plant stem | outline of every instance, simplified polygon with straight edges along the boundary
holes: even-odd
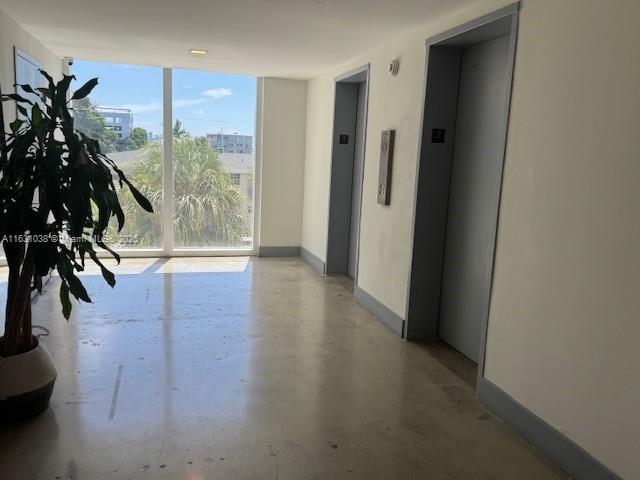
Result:
[[[9,279],[7,293],[7,302],[4,339],[0,348],[0,356],[5,357],[27,352],[33,348],[31,305],[31,282],[34,272],[34,256],[33,249],[30,245],[25,249],[24,244],[14,244],[6,241],[4,245],[9,269]]]
[[[0,101],[0,161],[0,165],[3,169],[7,162],[6,140],[5,133],[4,115],[3,104],[4,102]],[[0,84],[0,98],[2,95],[2,89]]]

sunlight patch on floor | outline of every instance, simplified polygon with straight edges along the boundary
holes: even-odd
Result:
[[[154,273],[238,273],[246,271],[247,266],[249,261],[249,257],[241,257],[218,257],[198,258],[194,257],[176,258],[172,258],[158,268]]]
[[[112,272],[117,275],[130,274],[130,275],[143,273],[146,270],[152,265],[158,261],[158,258],[121,258],[120,265],[113,258],[101,258],[100,261]],[[85,263],[85,270],[82,272],[78,272],[77,275],[101,275],[101,270],[99,266],[94,263],[88,258]]]
[[[172,273],[240,273],[246,271],[250,257],[235,257],[191,257],[163,259],[157,258],[122,258],[119,266],[114,259],[104,258],[99,260],[112,272],[117,275],[134,275],[143,273],[148,270],[153,273],[167,274]],[[100,267],[88,259],[85,264],[85,271],[75,273],[79,276],[94,276],[101,275]],[[8,278],[8,267],[0,267],[0,283],[6,283]],[[152,267],[157,262],[159,266],[156,268]],[[56,271],[52,276],[58,276]]]

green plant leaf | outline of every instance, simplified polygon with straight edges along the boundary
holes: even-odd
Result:
[[[107,283],[111,288],[115,287],[116,282],[115,275],[102,264],[100,264],[101,270],[103,277]]]
[[[22,120],[17,119],[10,123],[10,127],[13,133],[16,134],[24,123],[24,121]]]
[[[49,88],[46,88],[42,87],[40,88],[36,88],[36,91],[40,93],[41,95],[42,96],[46,98],[51,98],[51,93]]]
[[[114,190],[109,192],[109,196],[113,213],[116,217],[118,226],[118,232],[122,231],[125,221],[125,215],[119,202],[118,197]]]
[[[10,99],[16,101],[14,102],[22,103],[26,103],[33,106],[33,102],[30,101],[23,97],[18,94],[7,94],[2,96],[3,100]]]
[[[63,316],[68,320],[72,309],[72,305],[69,296],[69,288],[67,284],[63,281],[60,287],[60,300],[61,300]]]
[[[72,100],[76,100],[84,98],[88,96],[93,89],[98,83],[98,78],[93,78],[88,81],[81,87],[75,91],[72,97]]]
[[[39,106],[37,104],[33,106],[31,120],[34,126],[38,126],[42,123],[43,117],[42,112]]]
[[[79,278],[73,273],[69,272],[65,277],[69,285],[69,289],[71,293],[76,299],[81,300],[88,303],[92,302],[85,288]]]
[[[29,93],[35,94],[36,93],[30,85],[26,84],[14,84],[14,87],[19,87],[23,89],[25,91]]]
[[[114,287],[116,283],[115,277],[113,273],[105,267],[105,266],[99,259],[90,241],[84,240],[79,243],[79,248],[81,256],[84,256],[87,252],[93,261],[100,266],[103,277],[109,286]]]
[[[126,183],[135,199],[140,206],[146,211],[153,214],[153,208],[151,204],[148,199],[137,190],[130,181],[124,176],[120,178]]]
[[[38,71],[47,79],[50,84],[54,83],[53,80],[53,78],[45,71],[41,69]]]
[[[95,252],[90,250],[90,255],[93,261],[101,267],[101,272],[103,277],[109,286],[113,288],[116,283],[115,275],[111,271],[106,268],[102,262],[100,262]]]
[[[109,252],[116,260],[119,265],[120,262],[120,255],[118,254],[101,240],[96,240],[96,244],[100,247]]]

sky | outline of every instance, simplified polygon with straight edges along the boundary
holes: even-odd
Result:
[[[221,132],[254,135],[256,100],[256,77],[190,70],[174,69],[172,81],[173,85],[173,118],[181,121],[184,127],[191,135],[196,136]],[[98,77],[98,84],[90,94],[90,100],[100,106],[132,109],[133,114],[133,127],[141,127],[158,135],[162,133],[162,69],[157,67],[137,66],[78,60],[74,60],[71,71],[78,79],[72,83],[72,88],[78,88],[91,78]]]

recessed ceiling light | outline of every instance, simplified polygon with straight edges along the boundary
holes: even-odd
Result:
[[[191,49],[190,52],[193,55],[198,55],[202,56],[207,54],[208,52],[207,50],[199,49]]]

